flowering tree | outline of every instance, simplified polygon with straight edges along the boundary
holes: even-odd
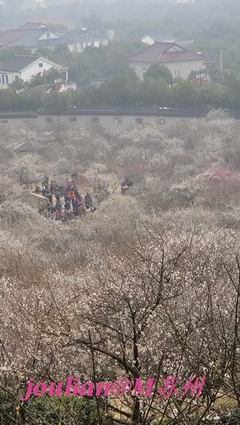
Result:
[[[168,424],[210,424],[227,414],[227,409],[239,408],[239,252],[239,175],[236,163],[225,156],[226,140],[232,141],[238,132],[238,123],[210,119],[183,123],[177,122],[138,129],[113,137],[110,132],[95,134],[79,128],[48,134],[20,130],[0,135],[0,148],[7,146],[0,160],[0,255],[0,317],[1,321],[0,342],[0,382],[3,391],[9,391],[14,403],[14,418],[17,423],[38,423],[29,416],[33,396],[28,404],[19,402],[28,378],[49,382],[62,380],[70,375],[82,380],[109,381],[124,376],[131,390],[120,399],[116,394],[105,400],[103,396],[90,401],[96,412],[94,422],[105,424],[107,420],[131,425]],[[26,203],[21,193],[29,190],[30,183],[44,173],[60,183],[79,175],[79,189],[89,185],[102,202],[97,212],[61,225],[51,222]],[[39,154],[18,156],[14,152],[15,146],[27,138],[32,138],[45,146]],[[133,184],[126,197],[118,193],[117,187],[129,174],[133,176]],[[63,410],[69,413],[62,422],[76,424],[80,416],[66,404]],[[140,377],[146,386],[141,388]]]
[[[151,226],[132,241],[126,240],[111,246],[111,254],[99,248],[91,258],[88,266],[74,271],[74,275],[57,273],[44,277],[41,290],[3,280],[1,317],[8,331],[2,338],[2,378],[8,374],[15,380],[24,372],[21,382],[32,374],[35,380],[47,379],[58,380],[72,372],[86,379],[98,379],[103,375],[107,380],[126,375],[134,387],[139,377],[146,381],[149,376],[156,380],[149,397],[133,394],[127,395],[119,401],[114,397],[108,400],[106,415],[114,415],[115,423],[148,424],[157,418],[160,422],[166,419],[182,424],[201,423],[202,419],[216,416],[220,412],[221,399],[226,397],[238,404],[238,374],[239,278],[238,245],[235,239],[224,232],[192,235],[175,228],[160,231]],[[201,387],[201,381],[197,384],[196,377],[206,377],[206,385]],[[15,353],[19,354],[9,359],[6,353]],[[167,376],[172,376],[175,380],[167,381]],[[15,313],[7,316],[7,310]]]

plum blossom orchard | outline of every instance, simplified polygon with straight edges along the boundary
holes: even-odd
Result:
[[[239,123],[228,119],[217,120],[217,115],[204,120],[181,121],[125,133],[116,137],[103,131],[97,135],[79,129],[77,133],[65,131],[42,135],[19,133],[19,137],[30,137],[42,141],[44,148],[41,152],[22,156],[15,155],[16,136],[14,132],[7,134],[8,144],[0,135],[0,149],[4,150],[0,162],[1,181],[0,192],[0,250],[1,254],[0,277],[0,313],[1,325],[0,348],[0,394],[3,400],[0,410],[6,424],[11,424],[11,416],[19,424],[114,424],[139,425],[225,423],[226,419],[238,417],[240,408],[239,385],[240,252],[239,235],[240,230],[238,181],[240,169],[237,159]],[[29,185],[42,173],[61,179],[72,173],[93,176],[95,197],[102,200],[96,213],[65,223],[51,222],[25,200]],[[127,377],[133,386],[140,377],[145,382],[150,375],[156,382],[149,398],[128,394],[123,397],[70,399],[31,398],[27,403],[20,401],[30,377],[36,382],[62,381],[70,375],[85,381],[113,381],[122,376]],[[157,388],[163,384],[168,376],[174,376],[185,391],[180,399],[173,390],[170,397],[160,397]],[[128,178],[134,183],[126,195],[111,191],[112,182]],[[206,381],[200,398],[186,382],[197,377],[205,377]],[[225,187],[235,188],[229,192]]]

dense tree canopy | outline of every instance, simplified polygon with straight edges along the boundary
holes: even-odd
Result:
[[[74,54],[65,49],[59,48],[54,51],[44,52],[51,60],[69,67],[70,80],[78,82],[78,91],[62,94],[63,112],[65,107],[77,105],[84,107],[111,106],[150,106],[154,105],[165,106],[183,106],[213,108],[231,108],[236,109],[240,108],[240,93],[238,89],[240,85],[240,76],[224,71],[223,73],[212,71],[210,66],[209,71],[213,76],[212,80],[207,84],[190,75],[188,81],[174,80],[166,67],[152,66],[146,73],[143,81],[139,81],[136,75],[128,68],[128,56],[145,48],[142,44],[133,42],[112,42],[107,47],[97,48],[89,48],[82,53]],[[50,71],[42,77],[36,76],[27,84],[23,85],[21,81],[16,81],[8,91],[1,91],[0,110],[21,109],[47,110],[46,103],[50,104],[54,101],[46,94],[47,88],[42,90],[42,94],[39,98],[35,98],[35,92],[30,89],[36,86],[48,86],[60,77],[59,73]],[[12,49],[0,52],[4,56],[12,55]],[[20,93],[18,97],[15,92]]]
[[[1,364],[0,368],[1,400],[0,413],[6,424],[11,425],[11,417],[20,424],[55,424],[57,420],[64,425],[71,423],[113,425],[120,423],[135,425],[173,424],[190,425],[201,424],[203,419],[209,425],[224,423],[226,417],[233,419],[239,416],[238,372],[239,368],[239,230],[240,163],[239,158],[239,122],[228,119],[225,114],[213,111],[205,119],[154,123],[118,133],[106,132],[100,127],[88,129],[78,126],[69,130],[60,127],[51,133],[19,126],[17,130],[2,127],[0,138],[0,227],[1,257],[0,274]],[[30,403],[19,403],[27,378],[33,376],[34,380],[57,381],[67,377],[70,372],[82,379],[110,380],[126,374],[132,383],[141,376],[144,380],[151,375],[161,384],[167,375],[178,375],[178,385],[183,385],[192,376],[206,376],[206,386],[201,397],[193,402],[189,393],[183,401],[174,396],[170,399],[158,398],[153,393],[151,399],[137,398],[131,395],[124,400],[69,399],[31,398]],[[41,180],[44,174],[59,182],[65,182],[73,174],[83,190],[82,182],[87,180],[97,204],[95,213],[63,223],[50,220],[28,201],[31,183]],[[43,148],[36,153],[15,154],[14,147],[26,141],[39,142]],[[132,183],[127,195],[121,194],[117,188],[126,176]]]

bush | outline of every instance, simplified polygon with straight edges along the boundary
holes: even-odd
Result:
[[[46,397],[30,400],[27,404],[23,405],[18,402],[14,396],[7,392],[0,390],[0,425],[12,425],[16,420],[18,424],[31,425],[33,424],[38,425],[69,425],[74,418],[74,422],[83,425],[96,425],[98,422],[98,417],[96,403],[95,399],[79,398],[52,398]],[[102,411],[100,410],[102,425],[110,425],[114,423],[109,420],[104,420],[102,416]]]

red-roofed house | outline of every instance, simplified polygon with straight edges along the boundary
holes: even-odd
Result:
[[[40,47],[40,42],[44,41],[59,40],[61,36],[53,30],[49,29],[46,25],[39,23],[28,23],[23,26],[17,29],[13,29],[0,32],[0,47],[14,47],[21,46],[32,49],[33,53],[37,47]]]
[[[169,70],[174,78],[178,78],[187,79],[192,71],[206,71],[206,60],[203,54],[194,52],[180,45],[174,41],[156,42],[141,53],[138,54],[129,58],[129,65],[136,73],[141,80],[146,72],[153,64],[165,65]]]
[[[15,42],[17,40],[22,36],[23,32],[24,31],[17,29],[13,29],[15,30],[7,30],[0,33],[0,45],[1,47],[6,45],[9,43]]]

